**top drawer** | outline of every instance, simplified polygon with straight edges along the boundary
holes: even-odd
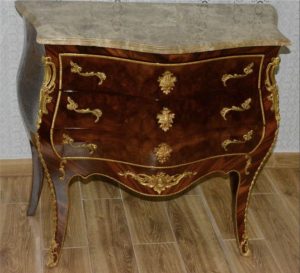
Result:
[[[260,68],[262,59],[262,55],[246,55],[222,57],[186,63],[167,64],[146,62],[99,55],[64,53],[60,54],[61,74],[60,90],[71,90],[75,89],[84,93],[97,92],[112,94],[123,94],[154,99],[167,98],[175,96],[196,97],[199,92],[205,92],[218,90],[232,94],[235,90],[240,92],[244,86],[248,89],[257,89]]]

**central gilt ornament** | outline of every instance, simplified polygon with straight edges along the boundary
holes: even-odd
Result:
[[[122,176],[126,178],[131,178],[135,180],[140,184],[144,186],[148,187],[152,189],[159,194],[160,194],[165,190],[174,186],[178,184],[182,179],[194,176],[198,173],[194,172],[188,171],[180,174],[170,175],[163,172],[160,172],[156,174],[151,175],[143,174],[137,174],[133,172],[129,171],[126,172],[120,173],[118,173],[120,177],[121,176]]]
[[[173,89],[177,80],[173,73],[169,71],[165,71],[162,75],[162,76],[158,78],[159,85],[160,87],[162,92],[166,95],[168,95]]]
[[[172,127],[174,118],[175,118],[175,114],[171,112],[168,108],[164,107],[162,111],[158,114],[157,115],[158,122],[160,126],[161,129],[165,132],[169,130]]]
[[[154,150],[157,160],[161,163],[165,163],[170,157],[172,152],[172,148],[167,144],[166,143],[162,143],[159,145]]]

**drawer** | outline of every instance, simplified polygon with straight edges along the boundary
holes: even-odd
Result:
[[[251,128],[242,128],[238,127],[227,130],[210,130],[195,134],[195,131],[189,130],[178,135],[171,134],[163,137],[158,134],[136,134],[129,130],[125,131],[101,131],[86,129],[57,129],[53,130],[53,147],[60,156],[70,158],[84,158],[119,161],[142,166],[157,166],[161,167],[181,165],[208,158],[221,155],[239,153],[247,153],[254,149],[259,142],[262,136],[261,127],[253,125]]]
[[[77,90],[84,93],[92,93],[123,94],[134,96],[142,97],[154,100],[159,98],[184,96],[182,97],[197,97],[199,93],[203,92],[216,91],[224,92],[232,95],[245,89],[250,90],[256,90],[258,86],[260,67],[262,56],[258,55],[229,56],[186,63],[177,63],[169,64],[144,62],[107,56],[65,53],[60,55],[61,61],[61,90]]]
[[[264,133],[263,112],[259,87],[261,56],[257,55],[225,57],[183,64],[158,64],[92,55],[73,54],[61,54],[61,89],[52,125],[53,135],[53,147],[60,156],[71,158],[84,158],[112,160],[143,166],[174,166],[188,163],[219,155],[251,152],[259,143]]]
[[[249,98],[247,93],[236,96],[232,96],[218,90],[209,92],[200,92],[196,98],[185,98],[179,96],[175,98],[163,98],[154,100],[126,95],[97,93],[93,94],[85,94],[80,91],[67,90],[62,92],[59,98],[57,110],[54,123],[54,128],[59,129],[69,128],[82,129],[90,129],[100,131],[108,131],[112,132],[119,131],[130,131],[133,135],[138,134],[147,136],[151,134],[157,134],[161,137],[181,135],[188,131],[192,131],[195,134],[210,130],[223,129],[240,126],[240,124],[246,124],[250,126],[256,124],[262,126],[262,112],[259,92],[254,92]],[[163,118],[170,118],[169,123],[161,120]]]

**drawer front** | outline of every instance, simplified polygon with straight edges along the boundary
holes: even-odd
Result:
[[[138,61],[106,56],[64,53],[60,54],[61,72],[61,77],[60,90],[77,90],[86,93],[93,93],[123,94],[147,98],[152,100],[182,96],[186,98],[189,97],[197,97],[199,93],[217,90],[232,95],[242,88],[253,89],[257,88],[261,59],[262,61],[262,55],[253,55],[231,56],[186,63],[170,64],[154,63]]]
[[[259,124],[262,119],[262,110],[260,104],[260,96],[259,92],[254,92],[250,95],[245,92],[235,96],[229,96],[223,92],[214,91],[205,93],[204,91],[196,98],[192,99],[179,97],[178,98],[159,100],[151,100],[143,98],[116,94],[83,94],[80,91],[68,90],[61,92],[54,125],[56,129],[64,129],[62,128],[88,129],[100,131],[130,131],[136,134],[158,134],[164,137],[182,135],[190,131],[196,134],[200,134],[205,131],[218,129],[222,129],[226,130],[232,127],[238,127],[242,124],[249,124],[247,125]],[[169,119],[165,123],[164,118]]]
[[[60,156],[68,159],[83,158],[96,159],[123,162],[134,165],[146,167],[162,167],[184,165],[200,160],[226,154],[241,153],[246,153],[251,151],[258,143],[261,137],[261,135],[255,126],[250,129],[232,128],[232,132],[227,132],[218,130],[208,131],[196,136],[188,133],[175,139],[173,138],[166,138],[162,142],[158,137],[149,136],[148,138],[138,135],[134,137],[128,137],[125,133],[113,133],[107,132],[76,129],[54,130],[53,135],[54,148]]]
[[[227,57],[186,64],[170,65],[158,65],[141,62],[133,62],[115,58],[61,54],[60,92],[52,125],[52,146],[59,156],[69,158],[86,158],[117,161],[147,167],[155,166],[162,167],[182,165],[212,157],[230,154],[250,153],[259,144],[264,135],[264,115],[260,88],[261,63],[263,59],[259,56],[243,56]],[[122,75],[118,81],[117,75]]]
[[[81,97],[80,92],[64,92],[61,96],[61,102],[63,106],[59,107],[53,129],[54,147],[62,157],[84,157],[108,159],[146,166],[167,166],[184,164],[213,156],[236,153],[246,153],[254,149],[261,139],[263,125],[260,118],[259,103],[253,100],[252,108],[244,111],[231,111],[227,109],[226,115],[222,114],[222,103],[211,109],[205,106],[205,101],[197,100],[172,100],[167,103],[155,102],[139,98],[116,95],[98,95],[96,99],[90,96]],[[68,110],[67,105],[71,96],[73,101],[79,104],[82,109]],[[97,116],[96,108],[101,114]],[[91,151],[93,146],[98,148]]]

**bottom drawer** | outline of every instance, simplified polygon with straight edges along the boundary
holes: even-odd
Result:
[[[154,166],[164,166],[162,167],[182,165],[221,155],[240,153],[247,153],[254,149],[259,142],[262,135],[259,128],[253,127],[249,129],[241,128],[231,128],[231,133],[222,129],[209,131],[196,135],[183,135],[176,138],[168,137],[164,139],[154,136],[125,135],[120,132],[113,134],[110,132],[103,132],[86,129],[54,130],[52,147],[61,157],[74,158],[93,158],[103,160],[120,162],[147,167]]]

